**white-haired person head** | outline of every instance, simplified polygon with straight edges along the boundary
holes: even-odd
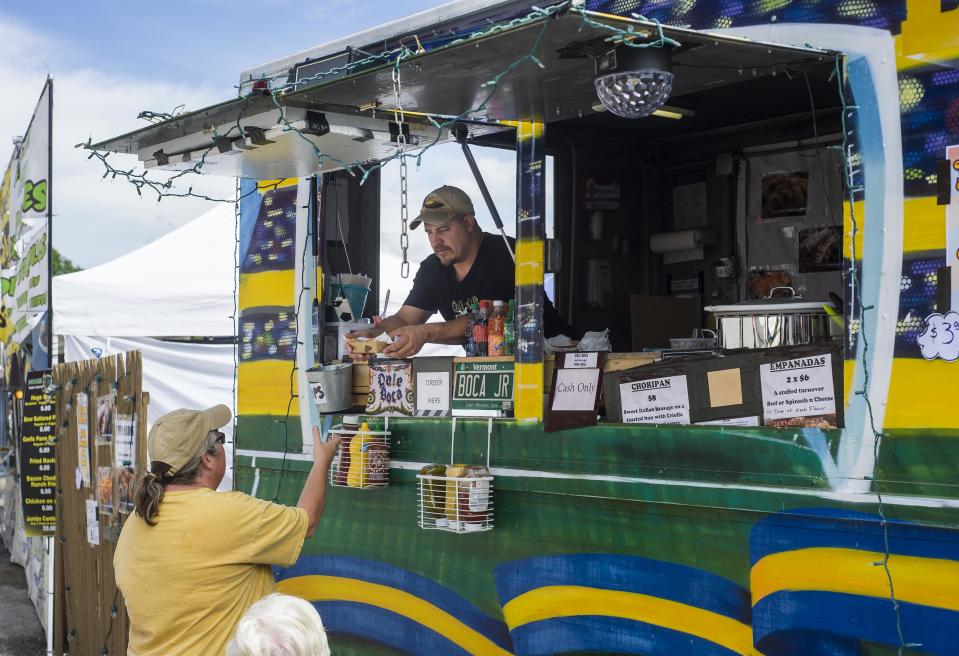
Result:
[[[234,638],[227,647],[227,656],[330,656],[330,651],[325,630],[318,612],[309,602],[297,597],[274,593],[254,603],[239,622]]]

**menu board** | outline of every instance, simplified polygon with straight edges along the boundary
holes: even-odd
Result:
[[[686,375],[678,375],[634,381],[620,384],[622,419],[624,423],[675,424],[690,424],[690,404]]]
[[[44,394],[44,377],[51,374],[50,370],[36,370],[27,373],[19,456],[19,468],[25,532],[29,536],[53,535],[55,528],[55,502],[56,472],[54,451],[56,418],[53,398]]]
[[[764,424],[768,426],[837,428],[836,401],[831,353],[821,353],[804,357],[778,361],[760,365]]]

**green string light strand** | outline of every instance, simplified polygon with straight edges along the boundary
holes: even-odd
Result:
[[[181,198],[190,197],[215,202],[236,202],[236,198],[226,199],[216,198],[203,194],[194,193],[191,185],[186,192],[172,191],[174,182],[191,174],[201,174],[207,157],[217,146],[218,141],[222,139],[231,139],[235,129],[241,138],[244,132],[241,122],[254,96],[243,97],[243,104],[238,113],[236,121],[225,134],[220,135],[213,128],[213,140],[195,164],[168,177],[166,181],[162,182],[148,178],[148,171],[136,172],[136,167],[124,170],[113,167],[107,160],[111,152],[102,153],[92,148],[92,138],[74,147],[91,151],[87,159],[98,158],[106,170],[102,177],[114,179],[119,176],[134,185],[141,198],[144,189],[148,189],[157,194],[157,203],[164,198]]]
[[[546,68],[537,54],[544,35],[551,23],[549,19],[567,11],[580,15],[584,24],[600,28],[613,33],[612,39],[620,41],[630,47],[652,47],[679,46],[678,42],[665,36],[659,21],[638,17],[656,26],[658,38],[642,44],[635,39],[647,37],[629,25],[625,29],[599,22],[589,17],[589,12],[566,1],[544,9],[534,6],[528,14],[504,23],[494,24],[447,45],[457,45],[509,30],[540,20],[544,21],[542,29],[528,52],[513,62],[497,75],[483,84],[490,91],[479,104],[452,117],[444,117],[442,122],[431,116],[426,117],[438,131],[435,137],[415,155],[418,167],[425,152],[439,143],[442,130],[483,110],[488,106],[501,80],[525,62],[531,61],[541,67]],[[421,47],[415,52],[404,44],[397,48],[328,69],[298,81],[274,84],[287,74],[279,73],[248,79],[237,86],[237,93],[245,102],[233,127],[224,135],[214,134],[214,138],[232,138],[234,130],[240,139],[245,135],[242,119],[255,92],[244,96],[243,91],[247,86],[265,82],[272,101],[281,114],[277,122],[287,131],[294,132],[309,144],[319,162],[332,161],[353,176],[359,175],[363,184],[370,174],[403,155],[400,147],[390,156],[371,162],[345,162],[325,153],[286,117],[286,108],[281,102],[281,97],[287,93],[330,76],[346,73],[378,63],[391,62],[397,70],[408,59],[423,52]],[[91,150],[90,158],[97,157],[106,169],[103,177],[123,177],[133,184],[140,195],[145,187],[157,194],[158,201],[164,197],[193,197],[216,202],[235,202],[236,199],[220,199],[193,192],[192,186],[185,192],[172,191],[174,183],[188,174],[201,174],[208,154],[216,147],[212,144],[194,165],[175,174],[164,182],[149,179],[145,173],[136,173],[134,169],[120,170],[107,163],[107,155],[94,151],[89,141],[77,146]]]
[[[289,383],[289,399],[283,423],[284,437],[284,449],[280,472],[273,501],[278,502],[282,482],[286,472],[287,458],[289,454],[289,422],[293,403],[300,397],[295,391],[296,375],[299,370],[296,354],[300,347],[305,346],[305,342],[299,339],[299,333],[301,324],[300,315],[306,290],[306,264],[307,253],[311,246],[310,231],[314,229],[312,220],[307,220],[307,231],[304,237],[301,258],[300,284],[296,302],[294,320],[296,325],[294,356],[290,372]],[[301,440],[302,444],[301,449],[305,446],[307,440],[312,436],[302,435]],[[314,200],[310,199],[307,208]]]
[[[232,443],[233,449],[233,465],[231,474],[233,478],[233,488],[236,489],[236,457],[238,426],[237,412],[238,406],[238,372],[239,358],[240,324],[238,300],[238,290],[240,274],[240,226],[241,214],[240,209],[241,187],[240,179],[236,179],[235,191],[236,201],[234,205],[234,270],[233,293],[233,313],[231,317],[234,326],[233,337],[233,370],[232,391],[233,417],[232,421],[233,427]]]
[[[658,37],[652,41],[637,41],[637,39],[645,39],[649,36],[642,32],[637,31],[633,25],[627,25],[625,29],[597,21],[589,17],[587,11],[574,7],[571,12],[581,14],[584,24],[597,29],[602,29],[614,33],[604,40],[614,45],[622,45],[632,48],[642,49],[652,47],[680,47],[681,43],[665,35],[661,22],[656,19],[651,19],[639,14],[630,14],[636,20],[654,25]]]
[[[870,377],[868,358],[869,344],[864,327],[867,312],[873,311],[875,307],[863,305],[861,286],[858,279],[856,239],[859,229],[855,211],[855,194],[864,189],[855,184],[853,163],[854,157],[849,139],[850,131],[847,126],[847,115],[851,116],[851,107],[846,103],[845,78],[841,66],[841,57],[836,57],[835,62],[835,75],[842,105],[841,118],[842,132],[843,168],[852,231],[849,275],[853,286],[853,299],[859,314],[858,338],[862,343],[860,366],[863,373],[863,385],[853,393],[862,398],[866,406],[869,425],[873,438],[874,471],[878,467],[880,447],[883,434],[876,426],[875,416],[868,390]],[[884,545],[883,559],[872,564],[883,568],[889,588],[889,596],[894,612],[898,641],[897,656],[903,656],[905,648],[922,647],[916,643],[906,643],[902,627],[901,608],[895,593],[895,586],[889,565],[890,549],[888,520],[886,514],[879,476],[872,476],[871,480],[877,499],[877,505]]]

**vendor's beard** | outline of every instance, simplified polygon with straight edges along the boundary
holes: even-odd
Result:
[[[434,253],[444,266],[450,266],[456,263],[458,259],[453,251],[448,249],[444,249],[440,251],[434,251]]]

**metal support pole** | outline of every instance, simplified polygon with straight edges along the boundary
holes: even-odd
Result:
[[[452,131],[462,148],[465,157],[493,220],[503,239],[508,251],[515,262],[516,258],[505,231],[504,225],[483,177],[469,147],[467,140],[467,128],[460,123],[453,126]]]
[[[514,385],[515,417],[521,421],[541,422],[543,418],[544,351],[543,346],[543,301],[545,223],[544,218],[544,123],[519,122],[516,129],[517,175],[516,251],[515,256],[516,312],[515,316],[517,340]]]

